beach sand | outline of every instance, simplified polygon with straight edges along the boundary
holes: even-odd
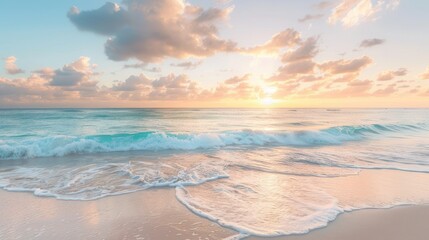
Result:
[[[237,235],[237,232],[222,227],[215,223],[194,214],[176,200],[174,189],[161,188],[117,196],[113,196],[91,201],[66,201],[34,196],[30,193],[0,191],[0,239],[221,239]],[[429,239],[429,206],[404,206],[381,210],[379,209],[361,210],[342,214],[325,228],[314,230],[307,234],[274,238],[269,239],[300,240],[363,240],[418,240]],[[263,239],[252,237],[248,239]]]
[[[175,189],[155,189],[128,194],[108,197],[90,201],[66,201],[50,198],[36,197],[29,193],[0,191],[0,240],[17,239],[220,239],[237,234],[233,231],[223,228],[216,224],[194,214],[188,210],[175,199]]]
[[[312,231],[308,234],[270,238],[268,239],[276,240],[425,240],[429,239],[429,206],[402,206],[389,209],[379,209],[361,210],[345,213],[339,216],[325,228],[317,229]],[[248,238],[251,239],[266,239],[268,238]]]

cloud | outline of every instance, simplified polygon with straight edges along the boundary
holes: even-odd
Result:
[[[334,3],[330,1],[322,1],[314,5],[316,8],[321,10],[332,7]]]
[[[293,29],[288,28],[288,29],[274,35],[270,40],[265,43],[261,45],[245,49],[242,49],[242,52],[247,53],[260,55],[269,54],[276,54],[278,53],[280,49],[287,47],[293,47],[301,43],[301,37],[300,33]]]
[[[346,73],[337,75],[333,75],[332,78],[332,82],[335,83],[345,83],[350,82],[358,78],[360,72],[353,72],[351,73]]]
[[[188,62],[183,62],[176,64],[171,64],[171,66],[178,67],[190,70],[190,69],[194,69],[198,66],[202,64],[202,61],[195,62],[187,61]]]
[[[128,68],[133,68],[142,69],[146,68],[148,64],[146,63],[137,63],[133,64],[125,64],[123,67],[127,69]]]
[[[397,92],[396,84],[391,84],[386,87],[381,89],[378,89],[371,93],[371,95],[376,96],[386,96],[394,94],[396,92]]]
[[[114,92],[109,94],[115,99],[128,100],[136,101],[137,100],[160,101],[184,101],[188,100],[211,101],[215,101],[225,99],[247,99],[257,97],[258,88],[248,82],[250,75],[235,76],[222,82],[214,89],[206,89],[199,86],[197,82],[192,80],[186,75],[177,75],[171,74],[153,80],[152,80],[143,75],[133,75],[122,82],[118,82],[110,89]]]
[[[224,83],[229,85],[234,84],[240,83],[244,82],[248,80],[250,76],[250,74],[245,74],[247,75],[239,76],[235,76],[224,81]]]
[[[18,67],[16,63],[17,59],[17,58],[13,56],[10,56],[5,59],[5,69],[7,73],[12,75],[17,74],[24,73],[25,71]]]
[[[44,79],[52,79],[55,74],[55,71],[51,68],[47,67],[40,70],[37,70],[32,73],[34,73],[43,78]]]
[[[180,0],[123,0],[123,7],[114,3],[107,3],[98,9],[89,11],[82,11],[75,7],[71,8],[68,14],[69,19],[78,29],[104,35],[109,37],[105,44],[105,52],[111,60],[120,61],[135,58],[145,62],[156,62],[168,57],[181,59],[191,57],[207,57],[219,52],[230,52],[236,50],[236,43],[229,40],[224,40],[218,37],[216,23],[227,18],[232,11],[232,7],[224,9],[212,8],[205,10]]]
[[[366,39],[361,42],[360,47],[363,48],[367,48],[371,47],[385,43],[385,40],[383,39],[374,38],[370,39]]]
[[[255,99],[259,98],[260,88],[254,85],[249,82],[250,75],[246,74],[241,76],[235,76],[224,81],[220,84],[213,90],[207,90],[202,92],[202,97],[209,100],[222,99]]]
[[[324,90],[326,91],[321,91],[315,94],[313,97],[322,97],[327,98],[325,97],[334,98],[355,97],[369,96],[371,88],[373,87],[372,82],[373,81],[367,80],[358,80],[356,79],[349,82],[344,86],[340,88],[330,90],[328,89]]]
[[[300,45],[297,49],[289,51],[284,54],[282,58],[282,62],[293,62],[312,59],[314,57],[318,54],[319,50],[318,51],[317,44],[318,38],[312,37],[310,38],[309,38]]]
[[[73,6],[70,10],[68,14],[69,19],[72,21],[79,30],[88,31],[108,36],[112,35],[124,28],[130,20],[127,12],[122,9],[117,3],[108,2],[98,9],[89,11],[80,11],[77,7]]]
[[[363,57],[358,59],[348,60],[341,60],[331,61],[321,64],[319,67],[326,72],[333,74],[353,73],[361,71],[364,68],[368,66],[373,62],[371,58],[365,56]]]
[[[370,21],[376,19],[376,14],[381,11],[386,9],[391,10],[395,9],[399,5],[400,1],[398,0],[376,0],[378,1],[370,0],[343,0],[333,9],[328,21],[329,23],[334,24],[339,22],[346,27],[350,27],[358,25],[364,22]]]
[[[377,78],[378,81],[388,81],[393,79],[398,76],[405,76],[407,73],[408,72],[406,68],[399,68],[399,69],[392,71],[386,71],[379,74]]]
[[[89,69],[93,67],[89,63],[89,58],[82,57],[71,64],[66,64],[63,68],[55,70],[49,67],[33,72],[26,78],[10,79],[0,78],[0,103],[11,106],[40,106],[40,104],[45,104],[50,105],[71,103],[72,104],[77,104],[86,102],[90,99],[96,99],[98,101],[102,101],[104,97],[99,90],[97,86],[97,82],[90,79],[95,74]]]
[[[150,81],[145,75],[141,74],[138,76],[132,75],[129,77],[123,82],[118,83],[113,86],[112,85],[112,90],[115,91],[140,91],[147,90],[151,83],[151,79]]]
[[[167,76],[162,77],[152,82],[152,91],[149,95],[150,100],[178,100],[176,99],[185,100],[198,99],[200,91],[200,89],[195,81],[191,81],[186,75],[177,75],[171,74]]]
[[[49,91],[46,90],[49,89],[48,85],[46,84],[46,80],[34,74],[26,79],[21,78],[19,79],[12,79],[0,78],[0,102],[3,103],[8,102],[21,101],[24,99],[31,99],[38,98],[40,101],[45,95],[47,101],[52,92],[45,94]]]
[[[310,60],[303,60],[301,61],[291,62],[284,65],[278,68],[277,73],[268,79],[269,81],[276,82],[286,82],[284,81],[291,82],[310,81],[315,80],[314,77],[315,71],[317,65],[314,61]]]
[[[206,11],[204,11],[197,17],[196,22],[200,22],[200,23],[216,21],[220,19],[222,19],[224,20],[228,18],[233,9],[233,7],[232,7],[225,9],[213,8],[209,9]]]
[[[303,76],[297,79],[298,82],[310,82],[319,81],[323,79],[321,76],[310,75],[306,75],[304,76]]]
[[[426,79],[424,80],[429,79],[429,67],[427,67],[425,72],[420,75],[421,80],[422,79]]]
[[[318,37],[310,37],[305,40],[301,40],[297,47],[287,50],[283,55],[281,60],[283,64],[274,75],[266,79],[266,82],[278,89],[277,93],[273,97],[280,99],[285,97],[292,98],[335,98],[371,96],[380,97],[399,93],[401,88],[394,84],[387,85],[383,81],[376,85],[374,80],[367,79],[363,80],[359,78],[363,70],[372,64],[373,60],[367,56],[351,59],[341,59],[318,63],[315,58],[319,52],[318,41]],[[392,71],[384,72],[380,79],[390,78],[390,74],[394,77],[407,75],[407,69],[402,68]]]
[[[279,71],[286,75],[290,75],[294,76],[298,74],[309,74],[313,72],[314,68],[317,65],[312,61],[305,60],[303,61],[293,62],[284,66],[280,68],[279,67]]]
[[[302,76],[304,75],[313,74],[316,66],[317,66],[313,59],[319,52],[317,45],[318,38],[314,37],[310,37],[304,41],[300,40],[297,47],[289,50],[283,54],[281,61],[285,64],[278,68],[277,74],[273,76],[268,80],[273,81],[278,81],[297,80],[310,81],[314,79],[309,76]]]
[[[90,63],[90,59],[87,57],[81,57],[72,63],[64,65],[61,69],[55,70],[51,80],[49,84],[53,86],[68,87],[75,87],[93,85],[90,81],[90,79],[93,75],[92,69],[93,67]]]
[[[297,20],[302,23],[313,20],[319,19],[323,17],[325,15],[323,14],[308,14],[303,17],[299,19]]]
[[[299,82],[278,82],[273,86],[278,90],[270,97],[277,99],[281,99],[287,97],[293,96],[299,94],[299,92],[301,85]]]
[[[295,49],[287,51],[282,58],[284,65],[279,68],[277,74],[267,79],[277,87],[278,91],[276,97],[286,96],[299,98],[304,97],[314,98],[321,97],[325,98],[340,97],[354,97],[368,95],[373,86],[372,81],[368,80],[359,80],[358,78],[362,70],[372,63],[372,59],[366,56],[354,59],[341,59],[318,64],[313,58],[318,54],[319,50],[317,43],[319,38],[311,37],[304,41]]]
[[[154,79],[150,79],[143,74],[130,76],[124,80],[115,82],[110,86],[104,86],[96,79],[97,73],[93,72],[94,66],[87,57],[81,57],[75,61],[55,70],[48,67],[33,72],[26,78],[9,79],[0,77],[0,104],[6,106],[80,106],[88,104],[84,106],[123,106],[129,104],[137,104],[141,101],[149,102],[192,101],[218,101],[224,99],[246,99],[257,96],[256,92],[258,88],[249,82],[249,75],[233,77],[222,82],[215,89],[201,88],[197,81],[192,80],[186,75],[179,75],[171,74]]]
[[[162,71],[161,68],[157,67],[148,67],[148,64],[146,63],[136,63],[134,64],[125,64],[123,67],[127,69],[130,68],[142,69],[143,70],[149,72],[158,73]]]
[[[226,4],[232,1],[233,0],[215,0],[217,3],[222,4]]]

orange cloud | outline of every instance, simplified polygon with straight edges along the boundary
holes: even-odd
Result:
[[[422,79],[426,79],[424,80],[429,79],[429,67],[428,67],[425,72],[420,75],[421,80]]]
[[[280,49],[287,47],[293,47],[297,45],[301,42],[301,38],[300,33],[293,29],[290,29],[290,28],[274,35],[270,40],[263,44],[258,46],[253,47],[246,49],[242,49],[241,51],[245,53],[255,54],[260,55],[274,54],[278,53]]]
[[[377,80],[380,81],[388,81],[393,79],[398,76],[405,76],[407,73],[408,72],[406,68],[399,68],[399,69],[391,71],[386,71],[379,74]]]
[[[349,73],[351,73],[358,72],[369,65],[373,62],[372,59],[367,56],[358,59],[348,60],[341,60],[331,61],[324,63],[318,66],[324,71],[327,72],[334,74]]]

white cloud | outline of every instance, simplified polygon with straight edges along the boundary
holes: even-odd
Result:
[[[348,27],[356,26],[364,22],[371,21],[377,18],[377,13],[383,10],[393,10],[399,5],[400,1],[398,0],[376,0],[378,1],[370,0],[343,0],[333,9],[328,21],[329,23],[334,24],[340,22],[343,26]]]

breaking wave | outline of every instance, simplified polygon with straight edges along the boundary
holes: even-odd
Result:
[[[307,147],[327,145],[339,145],[345,142],[362,140],[371,137],[379,136],[384,134],[395,133],[406,131],[415,131],[428,130],[424,124],[408,125],[389,125],[373,124],[371,125],[347,126],[341,126],[318,130],[293,131],[287,132],[263,131],[246,130],[238,131],[229,131],[210,133],[184,133],[162,132],[150,131],[146,132],[105,135],[72,136],[60,135],[41,137],[34,137],[17,140],[0,140],[0,159],[13,159],[43,157],[63,156],[74,154],[130,151],[141,150],[151,150],[155,151],[164,150],[184,150],[207,149],[231,146],[295,146]]]

